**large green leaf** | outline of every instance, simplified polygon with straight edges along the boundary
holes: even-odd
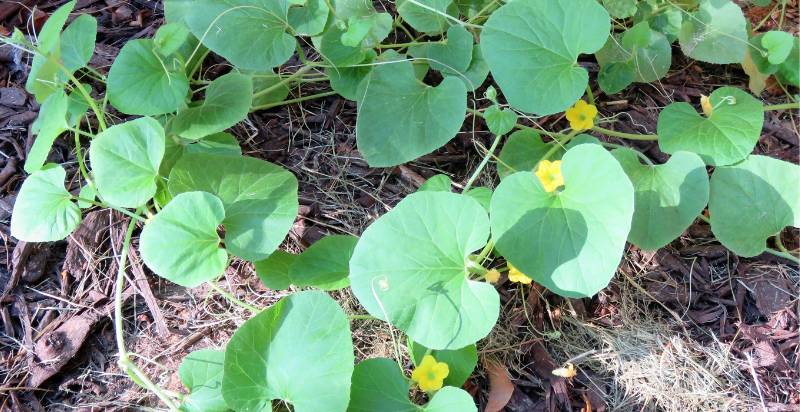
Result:
[[[36,39],[36,44],[38,51],[34,56],[25,86],[27,91],[34,95],[38,103],[42,103],[49,95],[63,87],[63,76],[58,63],[61,58],[61,31],[66,21],[76,4],[76,0],[72,0],[60,7],[52,13],[44,24]]]
[[[409,55],[414,57],[427,59],[433,69],[444,72],[451,73],[465,73],[469,66],[472,58],[473,39],[472,34],[462,26],[458,25],[448,29],[446,38],[443,42],[430,42],[410,47],[408,51]]]
[[[568,150],[562,159],[561,170],[565,183],[562,191],[547,192],[533,172],[519,172],[505,178],[497,188],[491,202],[491,217],[492,233],[498,251],[520,270],[555,293],[569,297],[585,297],[593,295],[606,286],[613,276],[622,256],[629,231],[634,207],[634,193],[633,188],[622,167],[602,146],[595,144],[581,144]]]
[[[731,87],[723,87],[716,90],[709,96],[711,105],[715,108],[710,116],[704,117],[697,113],[691,105],[684,102],[672,103],[662,110],[659,116],[657,130],[659,137],[659,147],[666,153],[674,153],[678,151],[690,151],[699,154],[707,164],[720,166],[738,162],[751,153],[759,139],[764,120],[763,106],[761,102],[742,90]]]
[[[67,121],[67,116],[69,104],[69,99],[63,90],[60,89],[48,95],[40,108],[38,117],[31,127],[32,133],[36,134],[36,138],[27,156],[24,166],[25,172],[32,173],[41,169],[45,163],[55,140],[58,136],[69,128]]]
[[[787,226],[800,227],[800,187],[797,183],[800,179],[800,167],[794,164],[764,156],[752,155],[737,165],[716,168],[711,179],[709,210],[712,231],[722,244],[740,256],[749,257],[758,255],[765,250],[767,238],[778,233]]]
[[[679,236],[696,218],[707,205],[709,194],[709,184],[704,162],[698,155],[690,152],[676,152],[665,164],[653,166],[642,164],[636,152],[630,149],[617,149],[612,153],[620,163],[633,184],[635,192],[635,206],[631,230],[627,240],[643,249],[654,250],[661,248]]]
[[[461,127],[466,113],[466,89],[463,82],[448,76],[436,87],[427,86],[416,79],[411,62],[407,60],[391,60],[374,67],[370,75],[361,85],[356,134],[359,150],[371,167],[384,167],[396,165],[413,160],[442,146],[455,136]],[[390,59],[398,56],[392,52],[386,52]]]
[[[418,31],[430,34],[438,34],[444,32],[450,24],[447,17],[448,13],[448,9],[452,3],[452,0],[397,0],[397,13],[414,28]]]
[[[445,387],[438,391],[426,406],[420,407],[411,402],[408,397],[410,383],[403,375],[397,364],[393,360],[385,358],[375,358],[365,360],[358,364],[353,372],[350,403],[347,412],[464,412],[477,411],[474,402],[469,394],[460,389],[452,387]]]
[[[257,275],[261,280],[264,285],[273,290],[280,290],[287,289],[291,283],[289,276],[289,272],[291,265],[295,262],[299,255],[295,255],[281,250],[276,250],[267,258],[254,263]]]
[[[601,50],[596,53],[596,57],[602,68],[613,63],[622,63],[629,66],[631,71],[634,75],[633,81],[646,83],[653,82],[664,77],[670,68],[672,57],[670,44],[664,34],[650,29],[648,22],[640,22],[627,31],[621,36],[612,35]]]
[[[316,242],[295,259],[289,268],[288,276],[292,284],[301,287],[309,286],[326,290],[340,289],[348,286],[349,262],[358,239],[357,237],[348,235],[329,235]]]
[[[17,196],[12,213],[10,225],[10,235],[22,241],[33,242],[44,242],[61,240],[68,236],[78,225],[81,219],[80,208],[72,201],[72,197],[64,187],[66,172],[61,166],[50,166],[42,169],[30,175],[24,182]]]
[[[170,172],[179,159],[186,153],[203,153],[215,155],[241,156],[242,152],[237,139],[232,135],[226,132],[222,132],[206,136],[200,140],[190,141],[171,135],[166,138],[165,154],[159,169],[159,175],[163,177],[168,177]]]
[[[206,92],[205,99],[200,105],[179,111],[172,123],[172,132],[188,139],[198,139],[216,133],[221,132],[242,120],[246,117],[251,106],[253,90],[253,82],[249,76],[236,73],[229,73],[214,80],[209,86]]]
[[[309,291],[296,293],[282,299],[275,304],[244,323],[231,338],[226,348],[224,374],[222,385],[223,396],[230,408],[239,411],[256,411],[271,410],[271,400],[280,399],[291,404],[294,412],[345,411],[348,406],[354,358],[348,319],[340,307],[325,292]]]
[[[325,28],[330,12],[327,0],[304,0],[304,4],[300,7],[293,7],[289,9],[288,16],[288,21],[289,25],[294,31],[295,35],[306,36],[313,36],[321,33]]]
[[[222,396],[221,389],[224,361],[224,351],[207,349],[201,349],[188,354],[181,362],[178,373],[182,383],[191,392],[184,399],[181,407],[181,411],[194,412],[223,412],[229,410]]]
[[[426,354],[433,356],[439,362],[443,362],[447,364],[450,372],[444,380],[444,385],[448,386],[461,387],[467,380],[475,369],[478,359],[478,354],[476,346],[472,344],[456,350],[431,350],[422,345],[409,340],[409,353],[412,358],[414,365],[419,365]]]
[[[73,72],[87,65],[93,54],[95,47],[97,28],[97,21],[93,16],[86,14],[82,14],[72,21],[63,32],[61,38],[61,56],[64,65],[69,71]]]
[[[169,190],[174,195],[198,190],[211,193],[219,197],[224,205],[225,217],[222,223],[225,229],[225,246],[231,253],[242,258],[253,261],[266,258],[279,246],[292,226],[298,210],[297,181],[293,174],[278,166],[265,161],[249,157],[211,155],[202,153],[187,153],[180,159],[171,172],[169,180]]]
[[[325,72],[329,78],[331,88],[345,98],[349,100],[358,100],[359,96],[358,92],[359,86],[364,79],[368,77],[372,70],[372,64],[378,55],[372,50],[368,50],[364,59],[357,65],[353,67],[335,67],[327,68]]]
[[[221,246],[221,240],[217,233],[217,228],[223,221],[225,212],[222,202],[214,195],[204,192],[190,192],[177,195],[155,216],[146,223],[140,237],[140,249],[143,260],[152,271],[164,278],[185,287],[195,287],[207,281],[213,280],[222,274],[227,265],[228,254]]]
[[[361,303],[371,315],[390,322],[417,342],[433,349],[457,349],[473,343],[487,335],[496,322],[499,312],[499,296],[489,283],[471,281],[467,277],[466,260],[469,255],[484,246],[489,235],[488,219],[485,211],[479,203],[470,197],[446,192],[426,191],[409,195],[392,210],[368,227],[357,244],[350,263],[351,288]]]
[[[295,51],[296,39],[286,31],[289,27],[289,0],[166,0],[165,11],[170,21],[182,19],[195,37],[199,38],[207,48],[225,58],[237,67],[244,69],[263,71],[280,65],[287,61]]]
[[[610,32],[610,19],[605,9],[595,0],[553,0],[549,1],[517,0],[508,3],[496,10],[487,21],[481,36],[482,50],[493,76],[511,105],[523,111],[544,115],[560,112],[572,105],[584,92],[588,82],[588,72],[577,64],[577,58],[582,53],[594,53],[602,47]]]
[[[109,101],[119,110],[124,113],[134,115],[157,115],[176,111],[184,102],[189,89],[188,80],[181,65],[169,60],[162,60],[157,53],[153,40],[138,39],[127,42],[120,52],[109,71],[107,89]]]
[[[156,194],[156,179],[165,150],[165,136],[163,128],[155,119],[144,117],[110,127],[95,137],[90,146],[90,159],[97,189],[102,199],[110,204],[121,207],[135,208],[143,205]]]
[[[443,71],[443,75],[455,77],[463,81],[468,91],[472,92],[484,83],[489,73],[489,68],[483,56],[481,49],[480,44],[474,44],[472,50],[472,55],[470,64],[464,72],[457,73],[448,71],[447,70]]]
[[[718,64],[739,63],[743,61],[748,45],[748,39],[746,25],[746,20],[739,6],[730,0],[703,0],[698,10],[685,18],[678,37],[682,51],[688,56],[701,61]]]

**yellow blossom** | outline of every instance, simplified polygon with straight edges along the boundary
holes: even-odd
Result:
[[[706,117],[710,117],[712,115],[713,111],[713,106],[711,102],[709,97],[704,95],[701,95],[701,99],[700,99],[702,111]]]
[[[564,185],[564,179],[561,173],[561,161],[559,160],[554,161],[542,160],[539,164],[535,174],[539,179],[545,191],[552,192],[559,187]]]
[[[485,280],[490,283],[495,283],[499,280],[500,276],[500,272],[496,269],[492,269],[487,272],[485,276]]]
[[[574,378],[577,374],[574,364],[568,362],[565,367],[555,369],[552,372],[553,375],[565,378]]]
[[[589,104],[583,100],[578,100],[574,106],[566,110],[566,116],[572,129],[578,131],[591,129],[594,125],[594,120],[598,112],[596,106]]]
[[[423,391],[428,392],[432,392],[442,388],[444,379],[449,375],[449,368],[447,364],[443,362],[437,362],[433,356],[429,355],[425,355],[422,360],[422,361],[413,371],[411,377],[413,381],[417,383],[418,387]]]
[[[520,271],[508,262],[509,273],[508,271],[508,277],[511,282],[515,282],[525,284],[532,284],[532,279]]]

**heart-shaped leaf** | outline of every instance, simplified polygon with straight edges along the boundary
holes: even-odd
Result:
[[[497,250],[521,271],[552,291],[566,297],[587,297],[593,295],[606,286],[614,274],[622,256],[629,231],[634,207],[633,187],[619,163],[601,146],[596,144],[581,144],[568,150],[562,159],[561,170],[565,182],[563,191],[546,192],[534,172],[519,172],[505,178],[497,188],[491,202],[491,224]]]
[[[222,392],[225,400],[230,408],[241,411],[271,410],[271,400],[280,399],[291,404],[294,412],[345,411],[349,401],[354,356],[348,319],[336,302],[323,292],[317,291],[296,293],[284,298],[244,323],[231,338],[226,348]]]
[[[154,273],[181,286],[194,287],[216,278],[221,275],[227,266],[228,254],[221,246],[221,241],[216,230],[225,217],[223,204],[217,196],[204,192],[188,192],[177,195],[156,215],[146,223],[140,237],[140,249],[143,260]]]
[[[620,92],[635,81],[636,75],[636,71],[634,66],[626,62],[611,62],[602,66],[598,75],[598,84],[603,91],[608,94],[614,94]]]
[[[180,22],[165,24],[159,27],[153,39],[156,48],[161,56],[169,56],[180,50],[190,37],[190,33],[186,25]]]
[[[635,192],[634,202],[635,206],[631,230],[627,240],[643,249],[654,250],[661,248],[679,236],[696,218],[707,205],[709,193],[709,184],[704,162],[698,155],[690,152],[676,152],[667,163],[655,166],[642,164],[636,152],[630,149],[616,149],[612,153],[620,163],[633,184]]]
[[[356,131],[358,148],[371,167],[388,167],[411,161],[440,147],[454,137],[461,127],[466,113],[466,88],[462,82],[452,77],[445,78],[437,87],[427,86],[416,79],[411,61],[393,59],[401,57],[391,51],[383,54],[389,59],[382,64],[374,67],[369,77],[362,82],[361,87]]]
[[[224,205],[225,246],[231,253],[244,259],[254,261],[266,258],[279,246],[292,226],[298,210],[297,181],[293,174],[274,164],[251,157],[223,156],[200,153],[187,153],[177,163],[170,174],[169,183],[169,191],[174,195],[185,192],[203,191],[217,195]]]
[[[423,407],[417,406],[408,399],[408,393],[410,389],[409,381],[405,379],[396,363],[390,359],[384,358],[366,359],[357,365],[353,373],[351,392],[351,400],[347,412],[451,412],[455,411],[462,412],[478,411],[471,396],[463,390],[449,386],[443,388],[436,392],[429,403]]]
[[[66,69],[73,72],[87,65],[93,55],[95,47],[97,28],[97,22],[95,18],[88,14],[81,14],[66,27],[61,36],[61,58]]]
[[[223,132],[214,134],[209,136],[205,136],[202,140],[190,141],[171,135],[166,138],[165,153],[159,168],[159,176],[167,178],[169,174],[176,163],[185,153],[203,153],[215,155],[237,156],[241,156],[241,149],[237,140],[233,135]],[[166,185],[166,180],[161,182]]]
[[[162,127],[155,119],[144,117],[110,127],[95,137],[90,145],[90,159],[97,189],[104,201],[119,207],[135,208],[143,205],[155,195],[157,189],[156,180],[161,162],[165,152],[165,135]]]
[[[296,35],[303,36],[314,36],[320,34],[325,28],[330,13],[330,9],[326,0],[306,0],[302,7],[293,7],[289,9],[288,16],[288,21],[289,25],[293,30]]]
[[[518,118],[516,113],[509,109],[500,109],[496,104],[486,109],[484,113],[484,118],[489,129],[494,135],[502,135],[507,133],[513,129],[516,124]]]
[[[427,180],[418,188],[417,192],[428,191],[435,191],[452,192],[452,180],[449,176],[441,174],[433,176]]]
[[[489,67],[484,58],[481,49],[480,44],[474,44],[472,50],[472,57],[469,65],[465,71],[457,73],[448,71],[442,72],[446,76],[451,76],[459,79],[464,82],[468,91],[472,92],[483,84],[488,76],[489,71]]]
[[[188,80],[182,66],[171,61],[161,59],[157,53],[153,40],[138,39],[129,41],[125,44],[111,67],[108,76],[107,90],[109,101],[120,111],[127,114],[148,116],[174,112],[183,104],[189,89]]]
[[[473,36],[462,26],[453,26],[448,29],[446,38],[443,42],[430,42],[420,45],[410,47],[408,51],[409,55],[418,58],[425,58],[434,70],[451,73],[464,73],[468,68],[472,58]]]
[[[63,88],[64,77],[58,64],[61,57],[61,31],[69,15],[75,7],[76,1],[74,0],[63,5],[50,15],[43,25],[36,38],[38,52],[34,56],[25,86],[26,90],[35,96],[37,102],[43,103],[49,95],[58,90]]]
[[[67,121],[67,116],[69,104],[69,99],[63,90],[60,89],[48,95],[40,109],[38,117],[31,127],[33,133],[36,134],[36,138],[27,156],[24,166],[25,172],[32,173],[41,169],[46,162],[54,142],[57,137],[69,128]]]
[[[237,67],[244,69],[262,71],[281,65],[289,59],[295,50],[296,39],[286,31],[289,26],[289,2],[284,0],[168,0],[165,3],[165,12],[170,22],[183,20],[194,36],[200,39],[207,48],[225,58]]]
[[[485,24],[481,37],[482,49],[495,80],[511,105],[522,111],[545,115],[560,112],[572,105],[584,92],[588,83],[588,72],[576,63],[580,53],[594,53],[602,47],[610,32],[610,19],[605,9],[596,0],[554,0],[550,1],[518,0],[506,4],[495,11]]]
[[[671,65],[672,57],[670,43],[662,33],[651,30],[647,22],[639,22],[620,36],[612,35],[601,50],[595,54],[601,67],[616,63],[622,63],[628,66],[634,75],[634,81],[648,83],[663,78],[667,73]]]
[[[657,130],[659,137],[659,146],[664,152],[672,154],[678,151],[689,151],[699,154],[707,164],[719,166],[731,164],[741,160],[751,153],[759,139],[764,120],[763,106],[761,102],[742,90],[731,87],[723,87],[714,91],[709,97],[713,110],[710,116],[704,117],[697,113],[691,105],[684,102],[672,103],[662,110],[659,116]]]
[[[17,196],[12,213],[10,225],[10,232],[13,237],[26,242],[44,242],[55,241],[63,239],[76,229],[81,219],[81,213],[79,207],[72,201],[72,197],[64,187],[66,172],[61,166],[49,166],[31,174],[24,182]]]
[[[253,83],[250,77],[236,73],[229,73],[214,80],[209,86],[206,92],[205,100],[198,106],[179,111],[172,123],[172,132],[184,138],[191,139],[199,139],[205,136],[220,132],[233,126],[246,117],[251,106],[253,90]]]
[[[476,346],[472,344],[456,350],[431,350],[422,345],[409,340],[408,344],[409,352],[412,358],[413,365],[419,365],[426,354],[433,356],[439,362],[443,362],[447,364],[450,372],[444,380],[444,386],[462,387],[475,369],[478,359],[478,354]]]
[[[254,263],[257,275],[261,280],[264,285],[273,290],[280,290],[287,289],[291,283],[289,276],[289,269],[299,256],[279,250],[275,250],[268,258]]]
[[[207,349],[193,351],[182,360],[178,373],[182,383],[191,392],[184,399],[180,410],[188,412],[224,412],[229,410],[222,396],[221,389],[224,361],[224,351]]]
[[[429,34],[438,34],[444,32],[450,24],[447,17],[449,8],[454,0],[397,0],[397,13],[416,30],[422,32]]]
[[[700,61],[717,64],[740,63],[744,58],[747,48],[748,40],[745,17],[740,7],[735,3],[729,0],[702,0],[698,10],[685,18],[678,37],[681,48],[685,55]]]
[[[787,226],[800,227],[800,187],[797,183],[800,179],[800,167],[791,163],[763,156],[751,155],[744,161],[735,165],[716,168],[711,179],[709,210],[712,231],[723,245],[740,256],[747,257],[755,256],[765,251],[767,238],[777,234]]]
[[[767,58],[770,64],[778,65],[786,61],[790,53],[794,43],[794,37],[789,33],[781,31],[771,31],[764,34],[761,40],[761,45],[767,50]]]
[[[372,50],[368,50],[365,59],[356,66],[352,67],[337,67],[325,69],[328,76],[331,88],[348,100],[358,100],[359,96],[358,92],[361,82],[368,77],[372,70],[371,64],[377,58],[377,54]]]
[[[512,174],[519,171],[533,171],[536,166],[544,155],[552,148],[552,144],[548,144],[543,142],[539,133],[530,129],[522,129],[511,134],[505,143],[500,153],[497,165],[498,174],[502,180]],[[558,149],[550,159],[559,159],[563,153],[563,149]]]
[[[358,241],[357,237],[349,235],[329,235],[316,242],[295,259],[289,268],[288,274],[291,283],[299,287],[313,287],[325,290],[335,290],[349,286],[349,262],[354,249]]]
[[[351,288],[361,303],[371,315],[390,322],[417,342],[433,349],[457,349],[473,343],[487,335],[496,322],[499,312],[499,296],[490,284],[467,279],[467,257],[485,244],[489,235],[488,221],[485,210],[472,198],[452,193],[427,191],[410,194],[392,210],[368,227],[357,244],[350,263]]]

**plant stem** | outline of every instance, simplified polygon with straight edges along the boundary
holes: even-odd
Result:
[[[634,134],[615,131],[603,128],[599,126],[593,126],[592,130],[609,136],[622,138],[631,140],[650,141],[654,141],[658,140],[658,136],[656,135]]]
[[[261,312],[261,309],[247,303],[238,299],[234,295],[227,291],[222,288],[213,281],[207,282],[207,283],[211,288],[222,296],[231,303],[247,310],[254,314],[257,314]]]
[[[515,127],[521,129],[526,129],[535,131],[546,135],[553,138],[560,138],[566,136],[566,135],[560,133],[552,132],[539,128],[528,126],[516,122]],[[481,111],[469,108],[467,108],[467,112],[474,115],[485,119],[485,115]]]
[[[503,135],[496,135],[494,140],[491,145],[478,167],[472,174],[463,188],[462,193],[468,191],[472,186],[475,181],[479,176],[488,163],[490,158],[494,156],[494,152],[502,139]]]
[[[95,201],[96,200],[87,199],[77,196],[73,198],[76,199],[74,200],[85,202],[101,208],[109,208],[129,217],[144,223],[147,219],[140,215],[131,212],[125,209],[121,208],[111,205]]]
[[[267,94],[289,83],[295,79],[302,76],[313,68],[315,66],[309,65],[305,65],[292,74],[288,76],[280,82],[273,85],[257,92],[253,94],[254,98]]]
[[[125,372],[135,383],[152,392],[171,410],[178,410],[178,405],[158,386],[153,383],[136,365],[130,358],[126,349],[124,341],[123,318],[122,308],[125,279],[125,274],[129,249],[133,232],[136,226],[136,220],[131,220],[128,226],[124,240],[119,261],[116,281],[115,285],[114,308],[114,325],[118,354],[118,364],[121,370]]]
[[[791,261],[795,264],[800,264],[800,258],[794,256],[788,253],[774,250],[770,248],[766,248],[765,251],[766,252],[775,256],[783,258]]]
[[[94,186],[94,184],[90,177],[88,172],[85,166],[83,154],[80,141],[80,134],[78,130],[73,130],[74,139],[75,141],[76,157],[78,161],[79,169],[84,179],[89,186]],[[77,122],[80,123],[80,120]]]
[[[379,49],[394,48],[407,48],[413,46],[429,44],[443,44],[446,42],[442,41],[420,42],[413,41],[415,42],[400,43],[390,44],[380,44],[374,47]]]
[[[648,165],[653,166],[653,162],[642,152],[631,147],[626,146],[612,143],[604,142],[600,142],[604,147],[617,148],[628,149],[634,151],[637,155],[639,157]]]
[[[264,104],[266,105],[256,106],[251,108],[251,112],[258,110],[263,110],[275,107],[307,101],[338,94],[334,91],[326,91],[328,92],[317,93],[317,94],[300,97],[279,102]]]
[[[581,131],[578,130],[573,130],[572,132],[565,136],[560,140],[555,140],[550,144],[554,145],[544,154],[540,160],[540,162],[543,160],[548,160],[558,149],[563,147],[575,136]]]
[[[353,320],[379,320],[379,319],[371,315],[367,314],[355,314],[353,315],[348,315],[348,319],[352,321]]]
[[[587,84],[586,90],[586,94],[591,105],[595,105],[595,101],[590,84]]]
[[[482,264],[485,259],[493,249],[494,248],[494,244],[492,240],[489,240],[489,241],[479,253],[476,258],[476,261],[481,264]]]
[[[768,105],[764,106],[764,111],[787,110],[796,109],[800,109],[800,102],[797,102],[793,103],[789,103],[773,105]]]

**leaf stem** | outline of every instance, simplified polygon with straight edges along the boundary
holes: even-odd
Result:
[[[525,125],[518,123],[516,123],[514,127],[521,129],[526,129],[535,131],[548,136],[552,138],[560,138],[566,136],[566,135],[560,133],[552,132],[543,129]],[[485,115],[481,111],[469,108],[467,108],[467,112],[474,115],[485,119]]]
[[[551,143],[553,146],[541,157],[540,162],[543,160],[548,160],[559,148],[563,148],[566,144],[580,132],[579,130],[574,130],[560,140],[555,140]]]
[[[139,221],[144,223],[147,219],[144,217],[135,213],[133,213],[125,209],[104,203],[98,202],[94,200],[83,198],[76,196],[74,199],[82,202],[89,203],[95,206],[103,208],[108,208],[116,211],[131,218]]]
[[[225,290],[213,281],[206,282],[209,286],[209,287],[218,293],[231,303],[247,310],[254,314],[258,314],[262,310],[237,298],[231,293]]]
[[[328,91],[326,92],[319,93],[312,95],[304,96],[279,102],[271,103],[266,104],[252,107],[251,111],[263,110],[271,108],[290,104],[299,103],[305,101],[312,100],[333,95],[338,93],[334,91]]]
[[[611,143],[605,142],[599,142],[605,147],[615,148],[628,149],[634,151],[640,159],[642,159],[648,166],[653,166],[654,164],[645,154],[638,150],[631,147],[618,144]]]
[[[764,111],[788,110],[795,109],[800,109],[800,102],[796,102],[792,103],[788,103],[773,105],[768,105],[764,106]]]
[[[309,65],[305,65],[284,79],[280,82],[259,91],[253,94],[253,98],[259,97],[269,93],[285,85],[302,76],[313,68],[315,66]]]
[[[159,386],[154,384],[145,373],[140,370],[130,358],[124,343],[123,316],[122,309],[127,259],[133,232],[136,226],[136,220],[131,220],[128,226],[124,240],[118,265],[117,277],[115,284],[114,309],[114,325],[115,335],[118,353],[118,364],[121,370],[125,372],[135,383],[152,392],[172,411],[178,410],[178,405]]]
[[[490,158],[493,156],[496,149],[502,139],[503,135],[496,135],[490,147],[480,163],[477,168],[470,177],[465,185],[462,190],[462,193],[464,193],[470,189],[475,181],[480,175],[488,163]]]
[[[766,248],[764,251],[775,256],[786,259],[794,263],[795,264],[800,264],[800,258],[796,257],[789,253],[785,252],[777,251],[775,250],[770,248]]]
[[[599,126],[593,126],[592,130],[609,136],[622,138],[631,140],[648,141],[654,141],[658,140],[658,135],[636,134],[620,132],[603,128]]]
[[[352,315],[348,315],[348,319],[352,321],[353,320],[379,320],[379,319],[371,315],[367,314],[354,314]]]
[[[387,44],[380,44],[374,47],[379,49],[394,48],[407,48],[413,46],[429,44],[446,44],[442,41],[420,42],[414,41],[412,42],[401,43]]]

